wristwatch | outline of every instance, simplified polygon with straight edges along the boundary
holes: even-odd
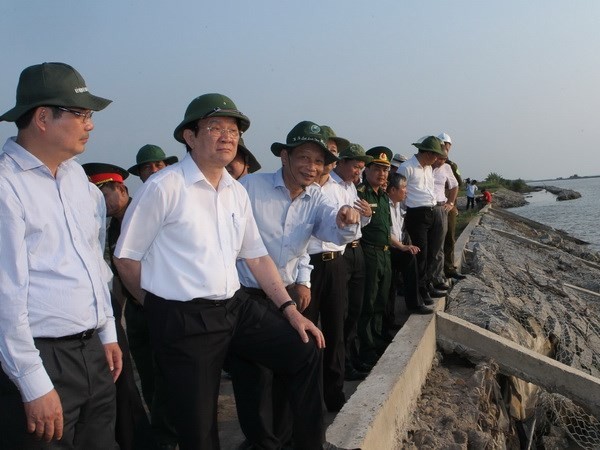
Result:
[[[308,288],[309,289],[311,289],[311,282],[309,281],[298,281],[294,284],[302,285]]]

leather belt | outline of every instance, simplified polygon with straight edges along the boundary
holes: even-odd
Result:
[[[58,337],[47,337],[35,338],[40,339],[54,341],[59,341],[82,340],[88,340],[92,338],[96,330],[94,329],[89,329],[75,334],[66,336]]]
[[[347,244],[346,247],[353,248],[357,248],[359,246],[360,242],[360,240],[356,240]]]
[[[436,206],[442,206],[446,204],[446,202],[437,202]]]
[[[417,211],[432,211],[434,207],[435,206],[421,206],[419,207],[407,207],[407,211],[412,211],[410,210]]]
[[[372,248],[383,251],[387,251],[389,248],[389,246],[387,245],[380,246],[368,244],[364,242],[362,242],[362,245],[366,247]]]
[[[341,255],[341,251],[331,251],[327,252],[317,253],[309,256],[311,256],[311,258],[318,258],[322,261],[325,262],[333,260]]]

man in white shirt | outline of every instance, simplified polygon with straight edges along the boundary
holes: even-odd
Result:
[[[434,180],[431,165],[441,156],[445,156],[441,146],[441,142],[436,136],[428,136],[420,142],[412,143],[420,151],[400,166],[397,173],[403,175],[407,180],[407,196],[406,201],[407,211],[405,219],[406,230],[411,239],[412,244],[417,246],[420,250],[417,256],[419,279],[419,289],[424,301],[431,297],[441,297],[445,295],[445,291],[434,289],[428,276],[430,272],[429,267],[433,264],[434,256],[434,244],[436,237],[433,227],[434,221],[434,211],[436,204],[434,189]]]
[[[228,174],[225,168],[235,156],[240,135],[251,123],[239,110],[230,98],[220,94],[205,94],[196,98],[189,104],[183,120],[174,131],[175,140],[185,144],[188,153],[181,161],[158,172],[141,187],[127,211],[115,253],[117,269],[130,293],[144,304],[157,361],[168,385],[170,411],[177,429],[180,449],[218,449],[217,404],[221,372],[227,353],[261,364],[286,377],[295,423],[299,431],[299,445],[305,448],[320,448],[324,435],[320,383],[320,348],[324,347],[323,335],[314,324],[302,316],[291,299],[261,239],[247,193],[243,187]],[[244,260],[253,276],[275,305],[275,311],[253,301],[241,291],[236,262],[238,258]]]
[[[122,356],[117,340],[108,284],[112,275],[103,258],[106,210],[102,194],[87,178],[82,167],[72,159],[83,152],[94,125],[91,119],[93,112],[104,109],[112,101],[90,94],[81,75],[73,67],[60,63],[44,63],[26,68],[20,76],[15,107],[1,116],[0,121],[16,122],[18,135],[8,139],[0,157],[0,360],[3,370],[0,375],[0,448],[70,448],[103,449],[115,448],[115,381],[121,372]]]

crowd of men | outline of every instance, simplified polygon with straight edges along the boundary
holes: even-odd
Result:
[[[427,136],[413,144],[418,151],[410,159],[379,145],[368,150],[337,135],[330,126],[303,120],[293,127],[284,141],[272,143],[271,151],[282,163],[274,173],[256,173],[262,167],[241,138],[251,122],[228,97],[217,93],[200,95],[191,101],[173,135],[187,150],[181,161],[151,143],[139,148],[135,164],[127,170],[106,162],[80,165],[73,158],[82,153],[93,129],[92,114],[107,107],[111,101],[91,94],[79,72],[63,63],[44,63],[26,68],[20,76],[15,107],[0,116],[0,121],[16,122],[17,136],[8,139],[0,156],[0,356],[0,448],[143,448],[218,449],[217,404],[223,368],[231,375],[240,425],[250,448],[323,448],[325,410],[337,412],[345,405],[344,380],[364,380],[397,331],[398,292],[402,292],[408,313],[432,314],[435,297],[443,297],[453,282],[463,279],[453,262],[457,191],[461,181],[456,164],[447,161],[452,142],[447,134]],[[141,178],[142,187],[131,198],[124,181],[130,174]],[[135,385],[130,354],[141,377],[141,397]],[[148,420],[142,398],[151,414]]]

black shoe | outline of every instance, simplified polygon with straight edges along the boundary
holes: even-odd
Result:
[[[449,274],[448,278],[452,278],[456,280],[463,280],[467,277],[465,275],[457,272],[456,272]]]
[[[442,290],[446,291],[450,289],[450,287],[448,283],[444,282],[439,282],[441,283],[435,283],[433,286],[435,289]]]
[[[448,292],[440,290],[434,288],[430,288],[428,291],[431,297],[436,298],[441,298],[446,296]]]
[[[432,305],[435,303],[433,299],[431,297],[428,291],[425,291],[421,293],[421,297],[424,304],[425,305]]]
[[[424,305],[420,305],[415,309],[410,309],[408,310],[410,314],[415,314],[424,315],[431,314],[435,311],[433,309],[428,307]]]
[[[368,374],[368,373],[363,372],[358,370],[353,367],[349,368],[346,368],[344,376],[345,381],[361,381],[365,379]]]
[[[333,398],[325,399],[324,400],[328,412],[339,412],[342,408],[346,402],[345,393],[341,392]]]

